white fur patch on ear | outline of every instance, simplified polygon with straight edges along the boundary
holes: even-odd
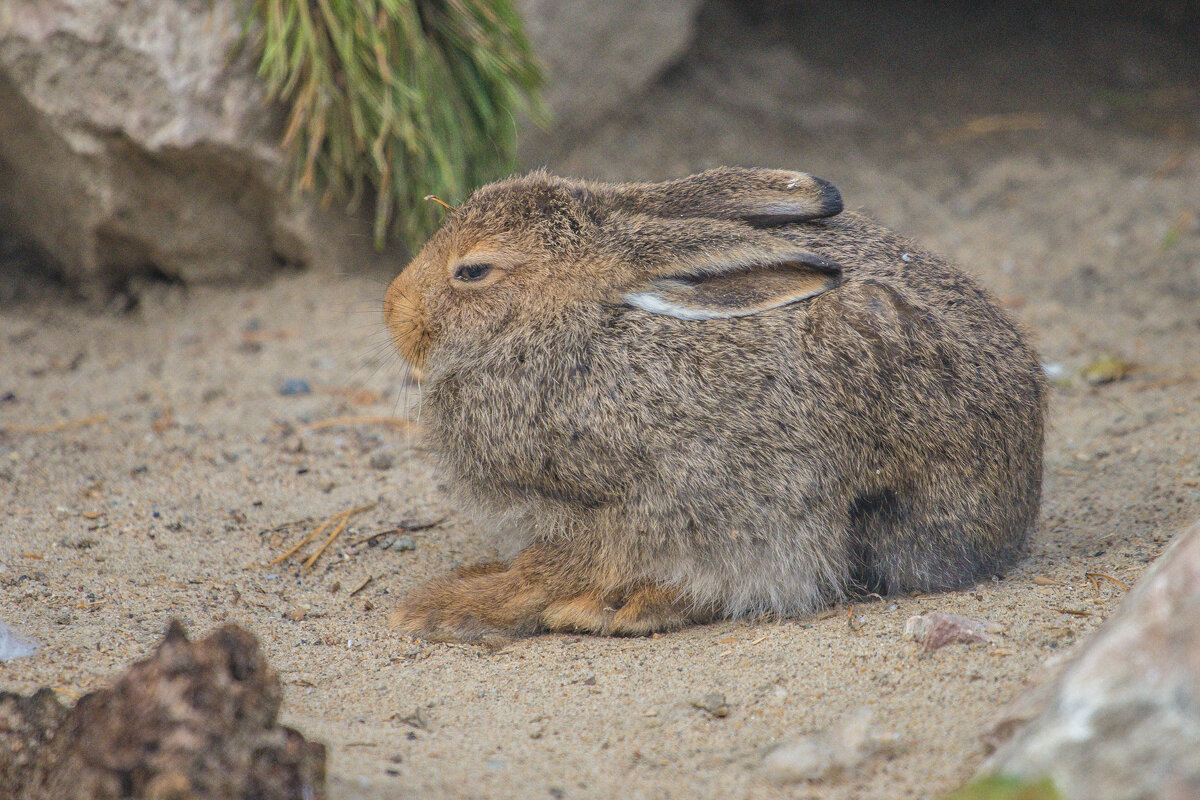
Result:
[[[661,296],[646,292],[626,294],[622,299],[626,304],[654,314],[669,316],[684,320],[707,320],[740,316],[740,314],[719,313],[706,309],[684,306],[668,302]]]
[[[708,320],[746,317],[809,299],[839,285],[842,270],[838,265],[816,254],[801,251],[783,253],[769,261],[733,261],[709,265],[709,269],[652,278],[623,296],[624,303],[649,313],[668,316],[683,320]]]
[[[668,316],[683,320],[700,321],[735,318],[749,316],[788,305],[796,300],[790,299],[759,306],[720,311],[696,306],[687,306],[671,302],[659,295],[647,292],[626,294],[621,298],[626,304],[654,314]]]

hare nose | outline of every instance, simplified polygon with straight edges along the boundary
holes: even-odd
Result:
[[[419,295],[405,271],[391,282],[385,293],[383,308],[384,319],[395,346],[404,359],[413,367],[419,369],[423,364],[425,352],[429,345],[430,331],[423,305]]]

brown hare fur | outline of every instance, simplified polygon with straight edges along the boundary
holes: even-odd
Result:
[[[1006,570],[1019,555],[1036,520],[1040,495],[1046,387],[1038,359],[989,295],[956,268],[857,213],[846,213],[833,185],[799,172],[722,168],[659,184],[604,184],[569,180],[538,172],[481,187],[456,210],[386,292],[385,319],[400,353],[424,374],[422,420],[458,502],[496,533],[514,534],[521,549],[513,560],[463,568],[411,593],[392,619],[403,631],[433,639],[474,640],[556,630],[638,635],[717,617],[801,614],[857,594],[950,590]]]

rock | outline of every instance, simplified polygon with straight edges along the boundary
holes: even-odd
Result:
[[[71,709],[61,706],[47,687],[28,697],[0,691],[0,796],[10,800],[117,800],[121,798],[187,798],[191,800],[284,800],[325,797],[325,746],[307,741],[298,731],[276,725],[282,694],[279,678],[267,665],[254,636],[235,626],[223,626],[203,640],[190,643],[181,625],[174,621],[153,656],[132,666],[109,688],[87,694]]]
[[[304,379],[292,378],[283,381],[277,390],[280,395],[285,396],[297,396],[308,395],[312,393],[311,385]]]
[[[394,464],[395,458],[393,449],[388,448],[380,448],[371,454],[369,458],[369,466],[374,469],[382,471],[391,469]]]
[[[292,196],[279,149],[281,111],[266,103],[249,48],[231,58],[244,28],[245,4],[231,0],[8,0],[0,8],[0,205],[0,230],[37,245],[73,283],[96,297],[138,275],[197,282],[265,276],[284,263],[344,268],[373,260],[369,221],[348,218],[338,210],[323,211],[312,199]]]
[[[39,643],[20,634],[7,627],[4,623],[0,622],[0,663],[31,656],[37,652],[41,647]]]
[[[548,75],[543,97],[556,125],[561,131],[582,131],[620,107],[624,101],[647,86],[681,56],[694,37],[696,16],[702,3],[698,0],[664,0],[652,4],[630,0],[516,0],[534,52]]]
[[[1097,386],[1122,380],[1137,368],[1135,364],[1109,355],[1105,355],[1091,362],[1080,370],[1080,376],[1088,385]]]
[[[910,617],[906,622],[903,635],[922,644],[925,652],[931,652],[947,645],[957,643],[974,643],[991,641],[992,635],[1003,631],[1003,626],[986,620],[939,612],[931,612],[923,615]]]
[[[1049,777],[1067,800],[1136,800],[1154,798],[1177,800],[1200,797],[1200,521],[1182,533],[1150,569],[1113,616],[1098,631],[1082,643],[1051,680],[1016,701],[991,729],[987,740],[999,748],[985,763],[980,772],[1030,780]]]
[[[785,784],[803,781],[815,781],[836,776],[857,766],[873,755],[896,749],[899,737],[876,730],[871,709],[862,708],[840,721],[833,729],[810,734],[772,750],[764,759],[760,768],[764,777],[776,783]]]
[[[723,718],[729,716],[730,708],[723,693],[710,693],[699,699],[691,701],[693,707],[704,711],[713,717],[718,718]]]

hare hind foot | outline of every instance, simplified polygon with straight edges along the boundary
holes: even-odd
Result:
[[[584,632],[605,635],[642,635],[678,628],[703,618],[683,603],[672,589],[638,582],[615,590],[603,590],[587,565],[581,565],[570,551],[541,543],[528,546],[511,562],[497,562],[460,569],[420,587],[408,595],[391,618],[391,624],[405,633],[436,641],[497,643],[511,637],[530,635],[540,630]]]
[[[704,621],[702,616],[686,611],[676,592],[659,586],[650,585],[637,588],[625,597],[623,605],[613,614],[610,633],[635,636],[682,628],[690,623]]]
[[[509,638],[530,635],[540,630],[626,636],[637,636],[677,629],[703,618],[685,610],[673,591],[654,586],[639,586],[618,594],[589,590],[564,593],[545,583],[531,580],[529,574],[501,562],[461,569],[413,591],[390,619],[390,624],[405,633],[433,641],[501,643]]]
[[[680,628],[699,619],[681,610],[676,593],[661,587],[648,585],[635,588],[617,599],[610,598],[598,591],[591,591],[550,603],[540,616],[541,627],[546,630],[593,633],[603,635],[638,636]]]

